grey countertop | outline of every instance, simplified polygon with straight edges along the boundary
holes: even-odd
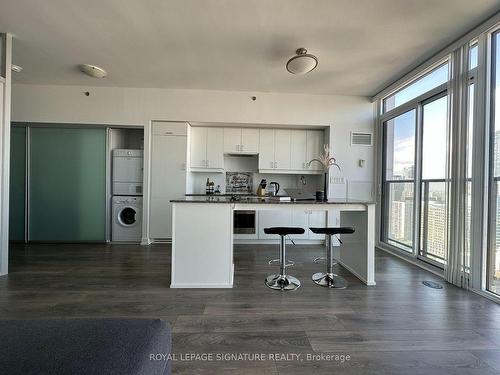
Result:
[[[336,198],[330,199],[327,201],[306,200],[302,201],[278,201],[267,198],[263,198],[255,196],[245,196],[239,197],[235,200],[231,200],[230,196],[215,195],[213,196],[186,196],[182,198],[170,200],[173,203],[222,203],[253,204],[278,204],[282,205],[311,204],[374,204],[375,202],[363,200],[359,200]]]

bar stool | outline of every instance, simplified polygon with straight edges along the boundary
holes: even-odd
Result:
[[[327,272],[322,272],[316,273],[312,276],[312,280],[317,284],[324,287],[343,289],[347,287],[347,281],[342,277],[333,273],[333,267],[334,263],[332,251],[333,252],[331,237],[334,235],[343,234],[351,234],[355,232],[355,229],[351,227],[333,227],[335,228],[324,227],[320,228],[312,227],[309,229],[316,234],[326,234],[325,243],[327,258]],[[339,238],[339,242],[342,243]]]
[[[288,290],[295,290],[300,287],[300,281],[294,277],[286,274],[286,269],[287,265],[286,258],[286,246],[285,235],[302,234],[306,231],[302,228],[296,227],[271,227],[269,228],[264,228],[264,233],[269,234],[275,234],[280,236],[280,273],[271,275],[266,278],[265,282],[268,287],[275,290],[279,290],[283,291]]]

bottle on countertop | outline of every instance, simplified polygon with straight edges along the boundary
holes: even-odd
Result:
[[[206,192],[205,190],[206,195],[210,195],[210,181],[208,177],[207,176],[206,188]]]

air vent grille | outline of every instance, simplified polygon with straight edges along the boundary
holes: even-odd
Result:
[[[372,140],[373,136],[372,133],[360,132],[351,132],[351,145],[368,146],[372,146]]]

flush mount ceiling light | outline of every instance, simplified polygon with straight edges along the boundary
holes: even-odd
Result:
[[[20,73],[23,69],[22,67],[18,65],[12,64],[11,66],[11,70],[17,73]]]
[[[97,78],[103,78],[107,76],[107,72],[103,69],[97,66],[88,64],[80,64],[79,67],[80,71],[92,77]]]
[[[303,48],[296,49],[296,56],[289,59],[286,65],[287,70],[291,73],[300,75],[305,74],[313,70],[317,67],[318,63],[318,59],[313,55],[307,53],[307,49]]]

